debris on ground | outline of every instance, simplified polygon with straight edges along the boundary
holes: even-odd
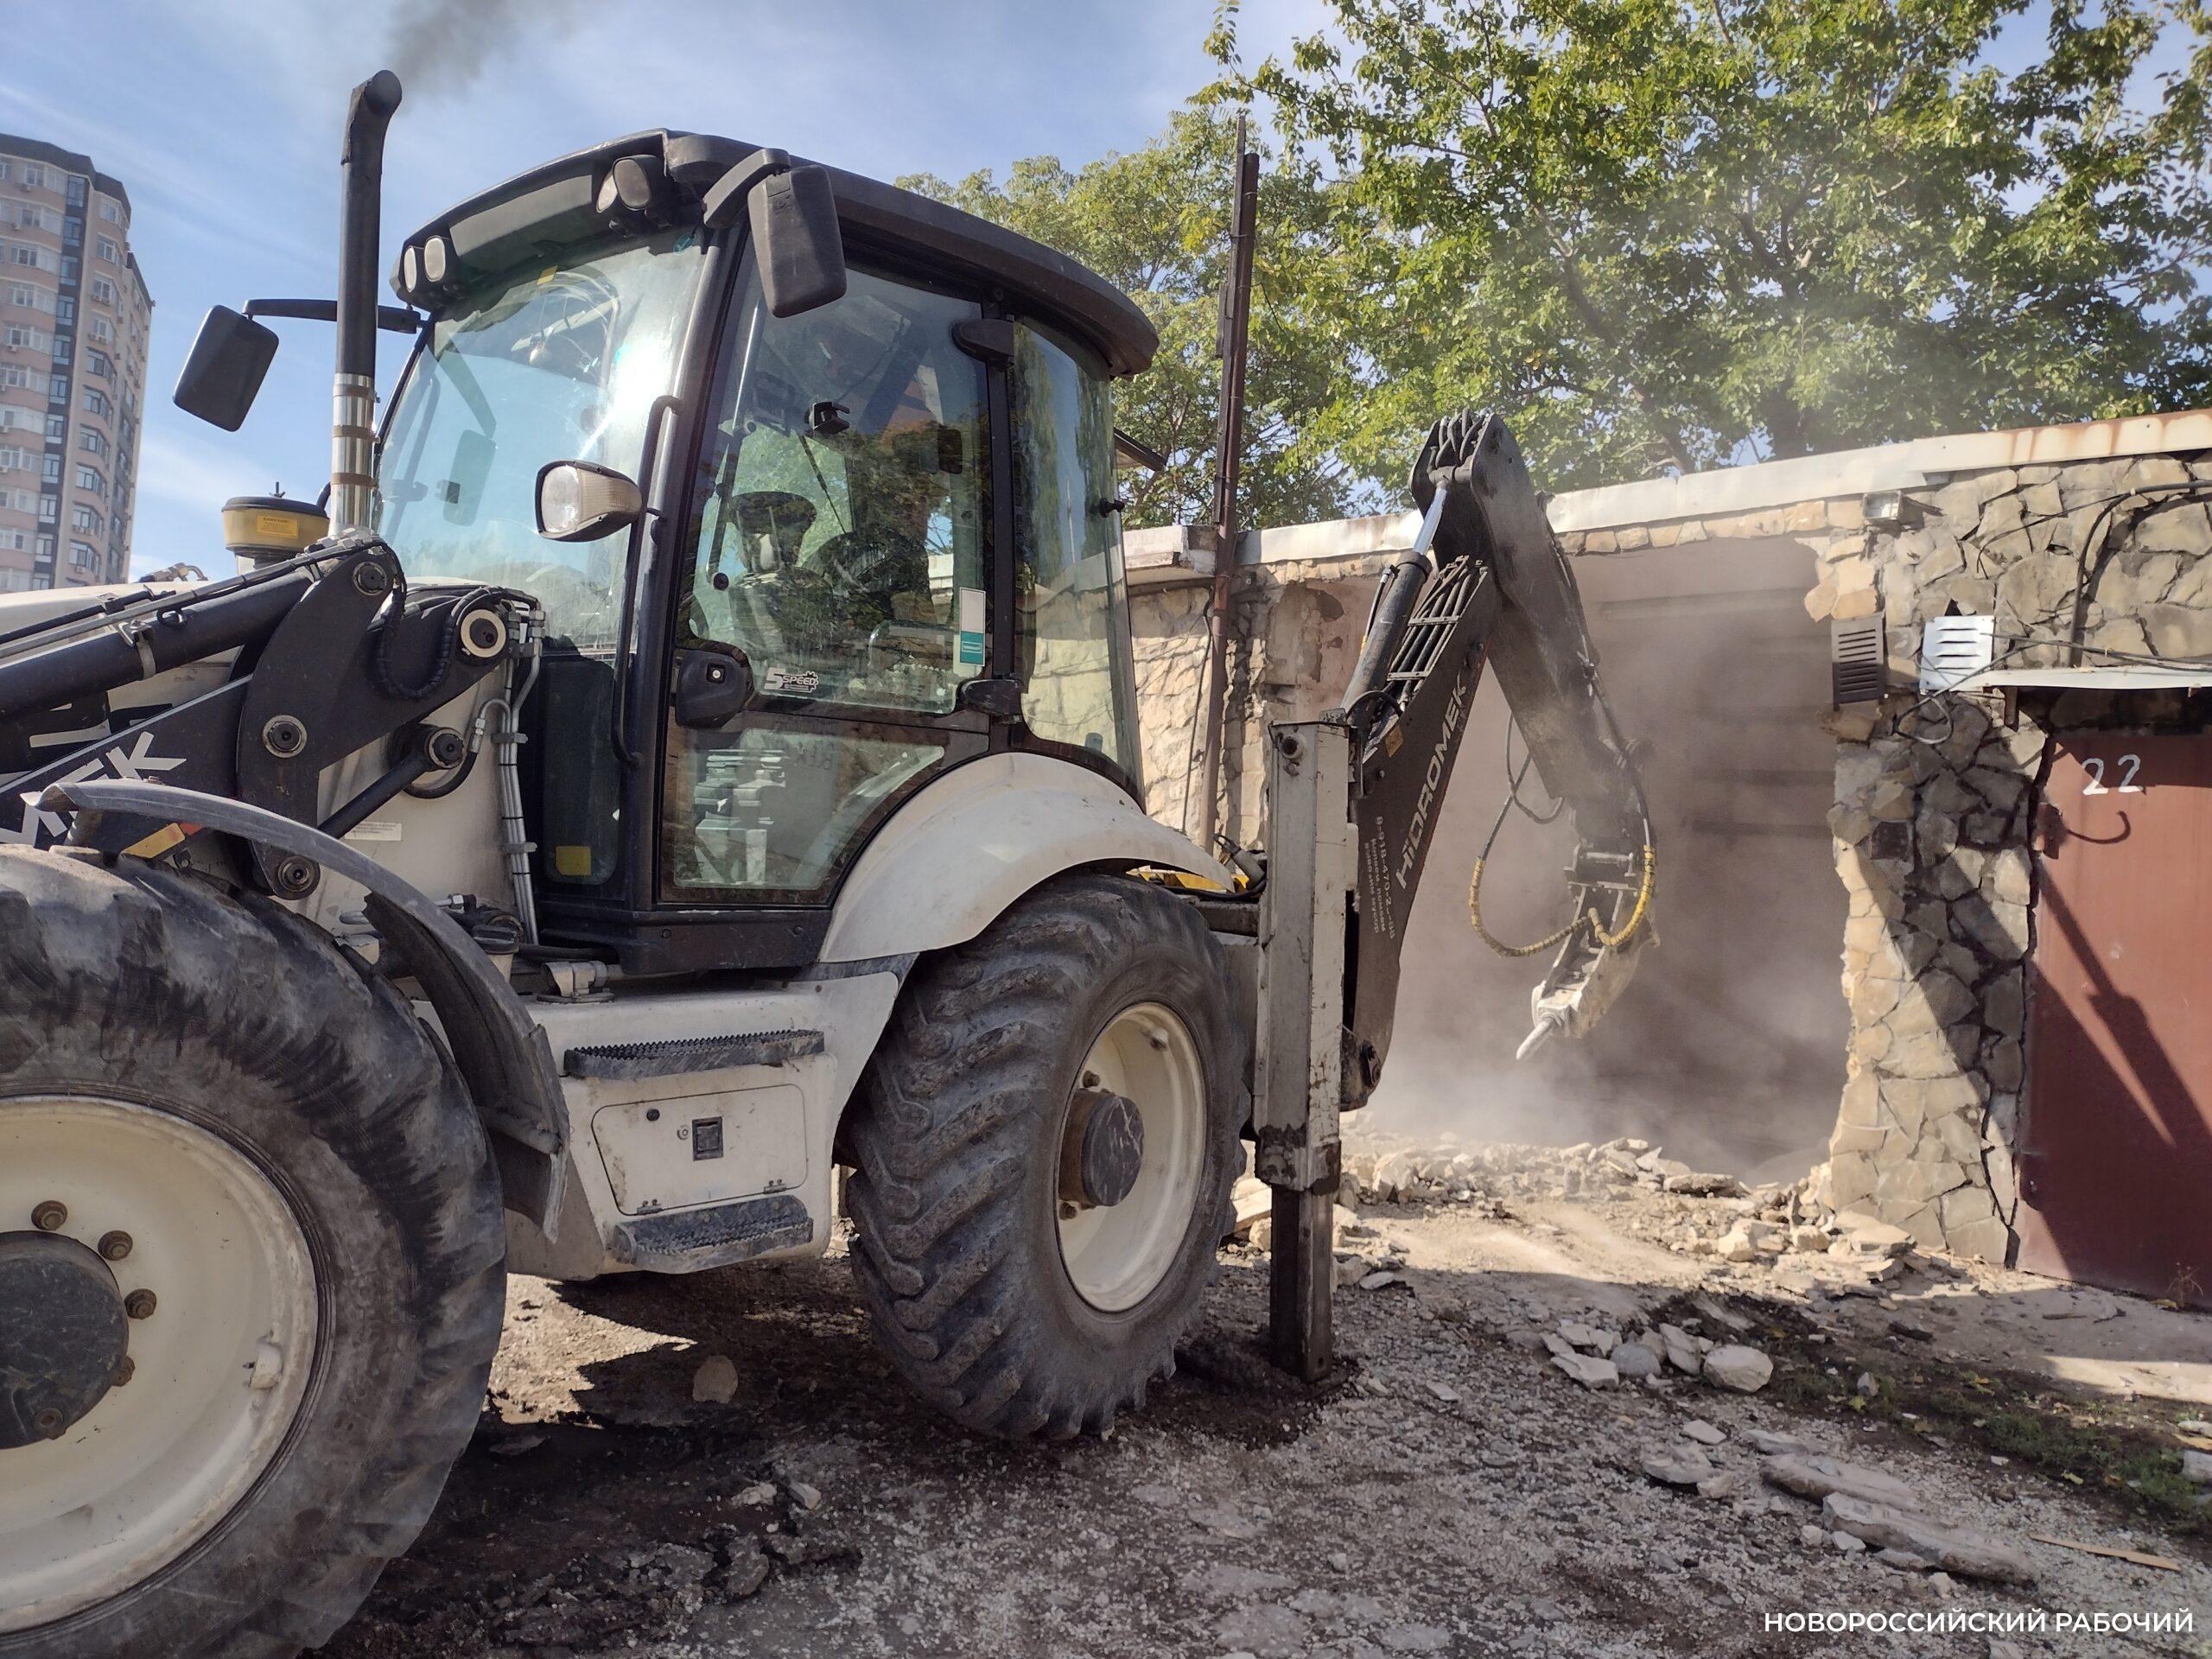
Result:
[[[1109,1438],[1010,1449],[957,1435],[891,1382],[843,1262],[836,1259],[614,1287],[514,1285],[541,1307],[510,1327],[485,1425],[425,1533],[321,1659],[733,1659],[747,1653],[897,1659],[918,1652],[1081,1652],[1098,1659],[1239,1653],[1357,1659],[1405,1653],[1766,1656],[1775,1608],[1932,1609],[1999,1618],[2029,1605],[2079,1610],[2212,1605],[2212,1491],[2184,1454],[2212,1459],[2212,1368],[2211,1321],[1931,1255],[1890,1232],[1821,1217],[1791,1185],[1699,1181],[1649,1141],[1573,1148],[1349,1144],[1336,1224],[1338,1370],[1311,1388],[1266,1363],[1267,1205],[1225,1246],[1205,1328]],[[2094,1397],[2021,1372],[2042,1344],[2072,1367],[2107,1339],[2172,1357]],[[1958,1649],[1979,1659],[2050,1659],[2082,1650],[2032,1631]],[[1790,1651],[1854,1659],[1866,1647],[1810,1641]],[[1752,1246],[1745,1262],[1714,1248],[1732,1234]]]

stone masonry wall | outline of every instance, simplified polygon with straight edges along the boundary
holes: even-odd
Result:
[[[1851,899],[1840,959],[1852,1029],[1836,1123],[1812,1192],[1829,1210],[1874,1214],[1929,1246],[2002,1262],[2011,1248],[2037,884],[2030,843],[2049,729],[2171,714],[2175,697],[2024,695],[2009,725],[1995,693],[1922,699],[1915,688],[1922,624],[1948,611],[1994,617],[2006,665],[2049,666],[2066,660],[2060,643],[2014,649],[2013,640],[2064,641],[2083,580],[2082,643],[2151,657],[2212,657],[2212,493],[2185,487],[2212,478],[2212,451],[1960,471],[1908,488],[1898,522],[1869,525],[1858,493],[1733,514],[1592,529],[1560,537],[1569,555],[1601,555],[1713,541],[1796,543],[1807,552],[1807,610],[1816,621],[1881,618],[1892,691],[1883,701],[1829,711],[1823,721],[1835,739],[1834,805],[1828,817],[1837,872]],[[1268,720],[1311,718],[1336,696],[1355,658],[1384,543],[1353,536],[1354,556],[1260,563],[1236,574],[1222,773],[1223,832],[1241,844],[1262,839],[1262,741]],[[1205,669],[1206,580],[1186,575],[1137,586],[1131,602],[1150,804],[1155,817],[1182,829],[1197,776],[1191,732]]]
[[[1813,1192],[1828,1209],[1873,1214],[1932,1247],[2003,1262],[2011,1247],[2036,892],[2030,839],[2050,726],[2115,719],[2112,697],[2025,696],[2008,726],[1997,693],[1921,699],[1916,687],[1922,625],[1949,612],[1994,617],[2007,666],[2050,666],[2067,660],[2063,644],[2015,645],[2067,639],[2087,550],[2085,645],[2157,657],[2212,655],[2212,498],[2185,487],[2212,478],[2212,456],[2159,454],[1962,472],[1909,490],[1896,524],[1868,525],[1860,497],[1803,502],[1740,516],[1611,529],[1566,538],[1571,550],[1599,552],[1728,537],[1789,537],[1809,554],[1808,613],[1817,620],[1882,619],[1891,695],[1829,713],[1825,722],[1836,738],[1835,804],[1829,817],[1838,874],[1850,896],[1840,980],[1853,1023],[1838,1120]],[[2145,693],[2119,698],[2152,715]]]

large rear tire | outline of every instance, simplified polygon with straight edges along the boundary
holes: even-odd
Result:
[[[1228,1226],[1243,1102],[1243,1061],[1221,950],[1194,907],[1170,893],[1122,877],[1061,877],[1025,897],[977,938],[918,965],[864,1080],[845,1139],[855,1168],[846,1198],[859,1235],[853,1263],[880,1338],[899,1372],[926,1398],[967,1427],[1001,1436],[1061,1438],[1108,1428],[1119,1411],[1141,1406],[1149,1382],[1173,1374],[1174,1344],[1196,1319]],[[1143,1125],[1135,1177],[1108,1178],[1122,1196],[1106,1205],[1070,1198],[1067,1154],[1090,1103],[1109,1096],[1132,1103]]]
[[[0,1297],[61,1310],[40,1353],[48,1372],[96,1373],[92,1400],[31,1414],[56,1436],[0,1445],[0,1659],[126,1659],[148,1655],[277,1659],[328,1639],[419,1532],[478,1420],[504,1310],[504,1239],[497,1173],[466,1091],[404,1000],[321,932],[280,907],[140,862],[0,849]],[[120,1382],[104,1389],[107,1298],[133,1294]],[[74,1287],[67,1307],[24,1263],[51,1268]]]

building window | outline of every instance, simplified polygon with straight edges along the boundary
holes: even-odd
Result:
[[[91,466],[80,464],[76,470],[76,483],[79,489],[103,497],[105,493],[105,481],[101,474]]]
[[[35,557],[41,562],[51,563],[54,556],[56,546],[56,538],[54,535],[41,533],[35,537]]]
[[[72,526],[78,531],[97,534],[102,527],[102,522],[99,514],[88,506],[80,504],[73,508]]]
[[[97,568],[99,554],[95,547],[84,542],[73,540],[71,544],[72,567],[79,570],[90,570]]]
[[[11,306],[29,307],[34,304],[34,290],[29,285],[20,283],[11,283],[9,287],[9,300]]]
[[[105,456],[109,449],[109,443],[105,435],[93,428],[80,429],[79,448],[99,456]]]
[[[67,200],[73,204],[81,205],[86,201],[87,195],[86,181],[82,176],[71,175],[67,181]]]
[[[99,213],[102,219],[110,223],[120,223],[121,216],[118,205],[113,200],[103,199],[99,204]]]
[[[111,402],[106,394],[96,388],[86,387],[84,391],[83,406],[86,413],[104,417],[110,416],[111,410]]]
[[[37,163],[26,163],[23,169],[22,182],[27,188],[45,188],[46,178],[44,168]]]
[[[58,520],[59,498],[52,494],[44,494],[40,498],[39,516],[41,522],[53,523]]]
[[[103,237],[98,239],[96,249],[97,257],[105,263],[114,264],[118,262],[119,256],[118,245],[111,239]]]
[[[49,454],[41,457],[41,475],[47,481],[59,483],[61,473],[61,460],[60,456]]]
[[[80,267],[80,260],[73,256],[63,257],[60,263],[60,273],[65,283],[73,283],[79,280]]]
[[[11,258],[15,264],[36,268],[38,263],[38,251],[33,245],[26,244],[16,244],[12,245]]]
[[[60,297],[55,303],[55,313],[58,322],[64,323],[73,321],[75,315],[75,300],[69,297]]]
[[[116,291],[113,284],[108,278],[96,276],[91,285],[92,299],[97,302],[112,306],[116,303]]]
[[[96,315],[90,320],[89,331],[92,338],[104,343],[111,342],[114,337],[114,327],[107,318]]]
[[[44,428],[48,440],[54,442],[62,441],[66,437],[67,416],[62,415],[49,415],[45,418]]]
[[[0,158],[0,181],[8,181],[11,176],[12,162],[3,158]]]
[[[73,337],[61,337],[52,340],[52,354],[54,361],[58,365],[66,365],[71,361],[73,353]]]

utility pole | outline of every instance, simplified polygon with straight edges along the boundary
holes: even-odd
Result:
[[[1245,118],[1240,115],[1236,126],[1230,271],[1221,296],[1217,350],[1223,365],[1213,507],[1215,559],[1209,615],[1208,656],[1202,715],[1193,725],[1201,743],[1198,846],[1209,854],[1214,853],[1219,824],[1220,759],[1226,690],[1229,619],[1239,530],[1236,507],[1243,426],[1243,411],[1259,172],[1259,155],[1247,147]]]

